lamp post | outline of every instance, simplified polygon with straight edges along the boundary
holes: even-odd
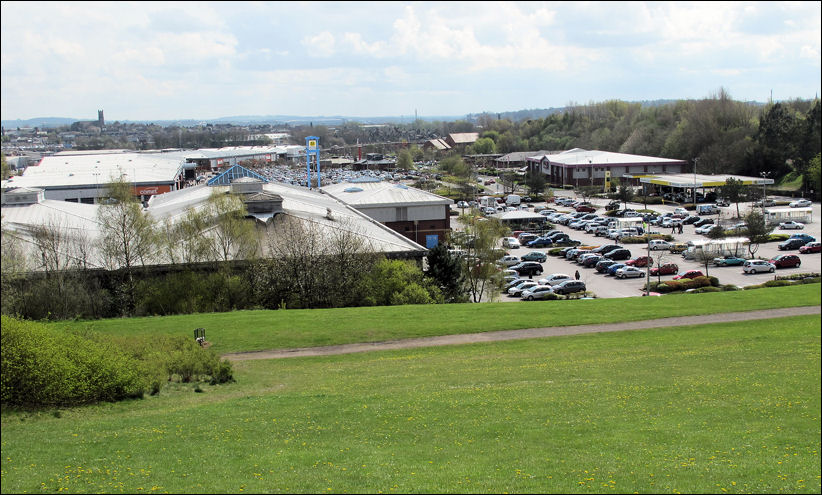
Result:
[[[696,157],[692,159],[694,164],[693,169],[693,178],[694,182],[692,191],[693,201],[694,205],[696,205],[695,195],[696,189],[696,168],[699,157]]]
[[[763,178],[763,192],[762,203],[763,215],[764,217],[764,213],[766,194],[766,184],[765,179],[772,173],[769,171],[762,171],[764,172],[760,172],[760,174]]]

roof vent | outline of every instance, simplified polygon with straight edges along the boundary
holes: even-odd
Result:
[[[398,188],[407,190],[408,188],[408,186],[404,184],[396,184],[395,187]]]
[[[349,187],[345,189],[344,188],[344,192],[350,193],[361,192],[363,191],[363,189],[358,187]]]

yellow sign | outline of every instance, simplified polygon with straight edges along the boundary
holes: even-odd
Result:
[[[317,146],[317,141],[315,140],[309,140],[309,148],[316,148]]]
[[[606,192],[610,190],[611,182],[611,171],[606,169],[605,173],[604,186],[604,191]]]

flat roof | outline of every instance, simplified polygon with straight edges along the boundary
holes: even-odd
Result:
[[[761,185],[774,184],[774,180],[767,178],[720,174],[716,175],[711,175],[691,174],[686,173],[682,174],[670,174],[648,175],[636,176],[638,175],[625,174],[624,177],[631,178],[639,178],[640,182],[680,188],[707,187],[715,187],[724,186],[728,178],[733,178],[741,181],[743,185]]]
[[[602,167],[635,165],[638,164],[687,164],[687,161],[683,160],[619,153],[575,148],[570,150],[557,153],[539,154],[526,158],[530,162],[540,162],[546,158],[551,165],[569,167],[594,166]]]
[[[359,207],[408,206],[452,205],[455,201],[444,197],[402,184],[381,181],[379,182],[346,182],[324,186],[320,189],[325,193],[344,203]]]

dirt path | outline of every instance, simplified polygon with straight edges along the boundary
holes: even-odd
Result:
[[[450,345],[454,345],[568,335],[691,325],[698,325],[721,322],[730,322],[774,318],[803,315],[820,315],[820,306],[811,306],[704,315],[673,317],[629,322],[525,329],[440,336],[366,343],[358,343],[329,346],[230,353],[222,356],[231,361],[332,355],[387,350]]]

